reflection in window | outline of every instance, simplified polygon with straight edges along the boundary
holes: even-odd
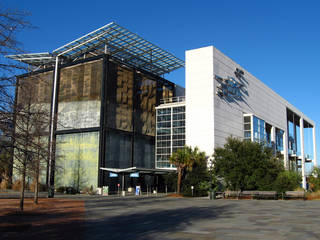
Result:
[[[279,151],[283,151],[284,147],[283,149],[283,137],[284,131],[280,129],[276,128],[276,150]]]
[[[155,109],[157,92],[156,94],[157,84],[156,79],[151,78],[141,73],[137,73],[136,78],[136,83],[135,104],[134,102],[135,108],[134,116],[135,132],[146,135],[155,136],[155,128],[156,117]]]
[[[117,64],[113,63],[109,63],[109,74],[107,80],[107,112],[106,116],[107,120],[107,127],[128,131],[133,131],[132,123],[133,101],[133,71],[124,67],[122,67]]]
[[[253,116],[253,139],[255,142],[264,143],[265,143],[266,139],[265,126],[265,121],[261,119],[256,117],[257,116]]]

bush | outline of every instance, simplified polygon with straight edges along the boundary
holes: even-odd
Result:
[[[274,190],[275,190],[280,193],[282,193],[286,191],[292,191],[299,187],[301,182],[301,176],[297,172],[291,171],[284,171],[280,173],[279,174],[274,184]]]
[[[66,191],[65,189],[66,194],[77,194],[78,193],[77,189],[76,189],[72,187],[66,187]]]
[[[318,192],[307,193],[307,196],[306,196],[308,200],[319,200],[320,198],[320,191],[316,191]]]
[[[56,192],[61,193],[65,193],[66,191],[66,187],[62,186],[58,187],[56,190]]]
[[[309,181],[309,184],[311,191],[315,192],[320,191],[320,168],[316,167],[314,167],[308,181]]]

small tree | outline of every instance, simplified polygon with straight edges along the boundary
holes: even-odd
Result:
[[[283,165],[279,160],[273,157],[271,149],[266,147],[261,144],[254,142],[237,139],[238,138],[229,137],[224,147],[215,148],[215,152],[213,156],[214,173],[219,177],[223,178],[226,183],[226,187],[232,190],[270,190],[273,188],[273,184],[280,172],[283,171]]]
[[[310,187],[313,192],[316,192],[320,190],[320,168],[318,167],[314,167],[312,171],[310,176],[309,177],[309,181]]]
[[[20,209],[23,210],[24,201],[25,181],[26,175],[34,177],[35,187],[34,203],[37,204],[38,200],[38,193],[40,169],[43,162],[46,162],[48,154],[48,133],[49,117],[50,115],[46,105],[38,102],[37,96],[33,90],[37,83],[37,78],[19,80],[17,103],[14,108],[15,122],[14,121],[15,129],[12,136],[14,140],[13,148],[14,156],[14,167],[20,176],[21,189],[20,190]]]
[[[13,150],[11,142],[12,138],[11,137],[13,131],[12,124],[14,117],[13,109],[15,100],[15,94],[16,81],[15,74],[25,68],[19,63],[11,61],[5,58],[6,55],[22,53],[21,44],[18,42],[16,37],[17,33],[31,26],[27,20],[26,22],[27,13],[20,11],[4,9],[4,8],[0,10],[0,132],[10,138],[10,144],[1,147],[1,152],[11,156],[13,155]],[[8,166],[5,180],[7,185],[12,184],[12,157],[8,157],[6,163],[2,163]]]
[[[179,149],[171,155],[170,160],[170,162],[176,166],[178,175],[177,182],[177,193],[180,194],[181,190],[181,185],[182,175],[184,170],[188,170],[191,171],[195,163],[197,163],[201,162],[201,160],[206,158],[204,152],[200,152],[198,148],[197,147],[193,148],[188,146],[184,146],[183,148]]]

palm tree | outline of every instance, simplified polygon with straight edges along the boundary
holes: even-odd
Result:
[[[180,194],[181,185],[182,173],[184,169],[191,171],[194,164],[202,161],[206,159],[206,156],[204,152],[200,152],[198,148],[198,147],[193,148],[189,146],[184,146],[183,148],[179,149],[171,155],[170,160],[170,162],[176,166],[177,168],[178,175],[177,184],[177,193]]]

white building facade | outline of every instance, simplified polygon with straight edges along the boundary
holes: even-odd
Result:
[[[285,168],[300,170],[303,178],[303,188],[306,188],[306,164],[317,166],[316,152],[315,123],[300,111],[231,59],[212,46],[186,51],[186,145],[197,146],[209,156],[213,154],[215,147],[224,146],[227,137],[232,136],[259,142],[263,141],[283,155]]]

